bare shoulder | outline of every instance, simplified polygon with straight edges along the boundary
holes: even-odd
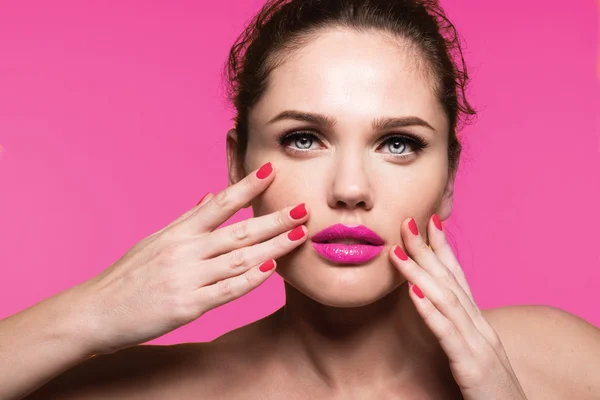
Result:
[[[481,311],[499,335],[513,368],[530,399],[542,398],[547,399],[557,398],[600,399],[600,329],[579,317],[559,308],[541,305],[524,305],[495,308]]]
[[[197,346],[191,347],[186,344],[170,346],[141,345],[132,347],[110,354],[94,356],[86,360],[58,376],[28,396],[23,400],[38,400],[51,398],[59,400],[100,399],[135,399],[145,397],[144,393],[149,393],[164,385],[173,374],[183,365],[194,362],[193,357],[203,346]]]
[[[166,346],[156,345],[141,345],[132,347],[110,354],[96,356],[86,360],[55,378],[23,400],[35,400],[48,399],[65,400],[126,399],[130,400],[141,399],[147,400],[171,398],[217,398],[239,387],[232,384],[231,377],[236,375],[236,381],[243,380],[247,377],[251,379],[252,371],[257,371],[256,364],[252,366],[252,356],[258,349],[251,345],[251,339],[245,335],[246,328],[227,333],[213,342],[187,343]]]

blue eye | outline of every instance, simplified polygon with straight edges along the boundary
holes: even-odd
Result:
[[[294,144],[300,148],[300,149],[307,150],[313,142],[316,137],[315,135],[308,133],[294,133],[289,135],[285,138],[283,142],[280,141],[280,144],[284,145],[293,140]]]
[[[400,135],[396,134],[392,134],[384,139],[381,143],[379,147],[387,147],[391,155],[398,158],[406,158],[419,153],[429,145],[424,140],[417,136],[404,134]],[[312,144],[316,141],[321,141],[320,137],[314,133],[306,131],[293,131],[278,135],[277,141],[281,147],[294,153],[308,153]],[[407,146],[413,150],[411,152],[404,154]],[[293,146],[289,146],[290,142],[293,142]]]

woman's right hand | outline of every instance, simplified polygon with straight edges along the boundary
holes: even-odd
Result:
[[[94,354],[107,354],[154,339],[193,321],[208,311],[242,296],[259,286],[274,272],[274,268],[263,272],[260,268],[261,264],[266,266],[305,242],[306,230],[302,224],[308,219],[303,205],[287,207],[271,214],[247,219],[220,229],[216,229],[237,211],[266,189],[274,179],[273,167],[268,163],[240,181],[215,195],[210,194],[199,204],[163,229],[142,240],[114,264],[95,277],[75,287],[79,309],[83,308],[88,321],[92,321],[93,334],[90,338]],[[271,171],[268,176],[261,179],[256,175],[259,170],[262,175]],[[296,219],[289,214],[293,208]]]

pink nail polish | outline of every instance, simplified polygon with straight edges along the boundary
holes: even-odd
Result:
[[[413,292],[420,298],[423,299],[424,297],[424,296],[421,290],[418,286],[413,284],[412,287]]]
[[[203,202],[210,193],[209,191],[208,193],[203,196],[197,204],[198,205]]]
[[[409,222],[409,228],[411,232],[415,235],[418,235],[418,229],[415,221],[414,218],[410,218],[412,219]]]
[[[288,233],[288,237],[291,241],[295,241],[301,239],[303,236],[304,238],[304,232],[302,226],[299,226],[295,228]]]
[[[270,270],[275,267],[274,260],[271,259],[261,264],[259,268],[261,272],[266,272]]]
[[[439,221],[439,217],[435,214],[433,214],[432,218],[435,226],[438,230],[443,231],[442,225],[440,219]]]
[[[269,176],[271,173],[273,169],[272,168],[272,164],[269,162],[265,164],[257,171],[256,175],[259,179],[263,179]]]
[[[404,261],[408,260],[408,256],[405,253],[401,248],[400,246],[396,246],[394,250],[395,255],[399,258]]]
[[[292,219],[297,220],[302,218],[307,215],[307,211],[304,203],[301,204],[295,207],[290,211],[290,215]]]

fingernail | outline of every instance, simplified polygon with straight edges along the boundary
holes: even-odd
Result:
[[[272,168],[272,164],[269,162],[265,164],[257,171],[256,175],[259,179],[263,179],[269,176],[271,173],[273,169]]]
[[[288,233],[288,238],[293,241],[301,239],[303,236],[304,238],[304,232],[302,228],[302,226],[298,226]]]
[[[266,272],[272,269],[275,265],[274,260],[271,259],[261,264],[259,268],[261,272]]]
[[[421,290],[418,286],[413,284],[412,287],[413,292],[420,298],[423,299],[424,297],[424,296]]]
[[[304,217],[307,213],[307,211],[305,207],[305,203],[302,203],[291,210],[290,213],[291,218],[295,220],[298,220]]]
[[[404,251],[402,250],[400,246],[396,246],[394,250],[395,255],[399,258],[404,261],[408,260],[408,258]]]
[[[409,228],[411,232],[415,235],[418,235],[418,229],[415,221],[414,218],[410,218],[412,219],[409,222]]]
[[[440,219],[439,221],[439,217],[435,214],[434,213],[432,218],[434,223],[434,224],[438,230],[443,231],[442,225]]]
[[[198,205],[200,205],[208,196],[211,192],[209,192],[203,196],[197,204]]]

